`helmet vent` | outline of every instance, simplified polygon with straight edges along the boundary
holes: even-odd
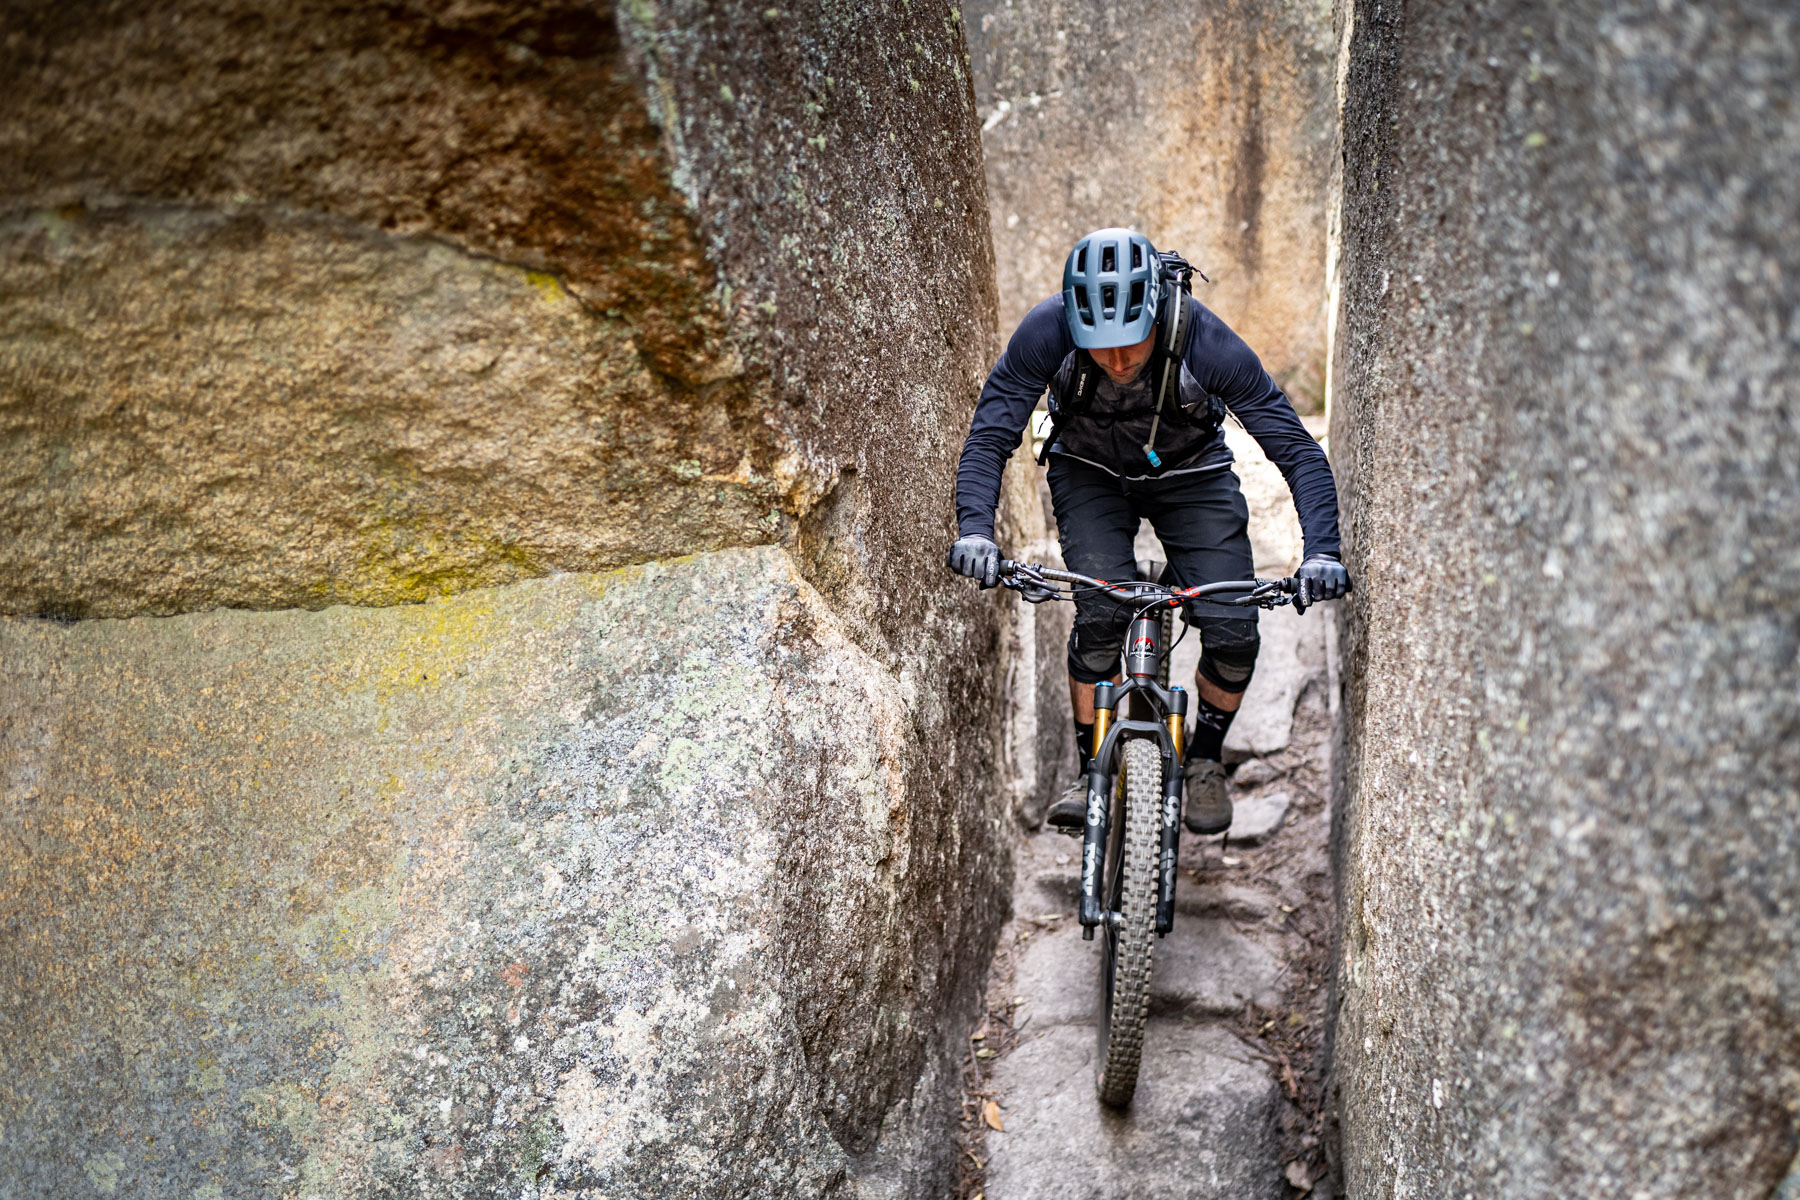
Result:
[[[1110,320],[1115,314],[1117,303],[1117,289],[1115,285],[1107,284],[1101,286],[1101,296],[1103,315]]]
[[[1141,313],[1144,301],[1145,285],[1143,280],[1132,281],[1127,312],[1127,320],[1134,320]],[[1139,258],[1137,248],[1133,247],[1133,259]]]
[[[1117,273],[1117,247],[1112,245],[1102,247],[1100,273]]]
[[[1141,269],[1143,265],[1143,251],[1140,245],[1134,243],[1131,247],[1131,267],[1133,271]],[[1135,295],[1134,304],[1141,301],[1141,284],[1134,284],[1134,291]]]
[[[1078,289],[1075,294],[1076,304],[1080,320],[1085,326],[1092,327],[1095,323],[1091,305],[1084,289]]]
[[[1087,247],[1083,244],[1077,251],[1075,270],[1079,274],[1084,274],[1087,269]]]

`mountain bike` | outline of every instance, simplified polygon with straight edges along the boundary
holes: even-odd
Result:
[[[1086,941],[1102,933],[1096,1089],[1102,1102],[1119,1107],[1130,1103],[1140,1068],[1154,942],[1172,929],[1182,811],[1187,692],[1168,683],[1173,611],[1192,598],[1235,606],[1272,608],[1291,603],[1304,613],[1298,579],[1230,581],[1181,589],[1146,577],[1118,584],[1039,565],[1001,561],[1000,582],[1027,601],[1072,600],[1078,592],[1101,592],[1133,611],[1121,650],[1119,681],[1095,684],[1094,752],[1088,775],[1086,819],[1083,831],[1078,919]]]

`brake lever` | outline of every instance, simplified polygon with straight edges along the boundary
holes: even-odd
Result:
[[[1044,581],[1018,564],[1012,564],[1013,572],[1002,577],[1000,582],[1003,586],[1020,594],[1021,599],[1028,603],[1038,604],[1057,599],[1059,594]]]
[[[1291,602],[1290,598],[1282,592],[1279,581],[1263,581],[1254,589],[1238,599],[1225,601],[1223,603],[1241,606],[1256,606],[1267,609],[1283,606]]]

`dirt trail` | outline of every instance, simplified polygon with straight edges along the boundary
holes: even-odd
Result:
[[[993,1200],[1080,1200],[1103,1197],[1273,1199],[1335,1196],[1323,1153],[1324,1024],[1333,917],[1328,850],[1332,683],[1327,670],[1328,615],[1281,610],[1264,614],[1257,676],[1227,746],[1238,818],[1229,839],[1184,837],[1175,930],[1156,944],[1144,1066],[1134,1104],[1122,1114],[1101,1107],[1093,1094],[1099,952],[1074,922],[1079,842],[1041,828],[1024,832],[1009,922],[990,976],[987,1021],[972,1043],[965,1085],[964,1196]],[[1261,574],[1282,573],[1299,553],[1284,487],[1251,445],[1238,448]],[[1190,678],[1199,648],[1191,635],[1176,652],[1175,675]]]

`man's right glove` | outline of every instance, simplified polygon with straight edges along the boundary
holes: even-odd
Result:
[[[1307,557],[1296,573],[1296,578],[1301,580],[1303,604],[1310,605],[1325,600],[1338,599],[1351,591],[1352,585],[1347,568],[1335,558],[1323,554]]]
[[[998,583],[1000,557],[998,545],[990,538],[980,535],[966,535],[955,541],[948,554],[948,565],[951,570],[961,575],[977,580],[983,589],[993,588]]]

